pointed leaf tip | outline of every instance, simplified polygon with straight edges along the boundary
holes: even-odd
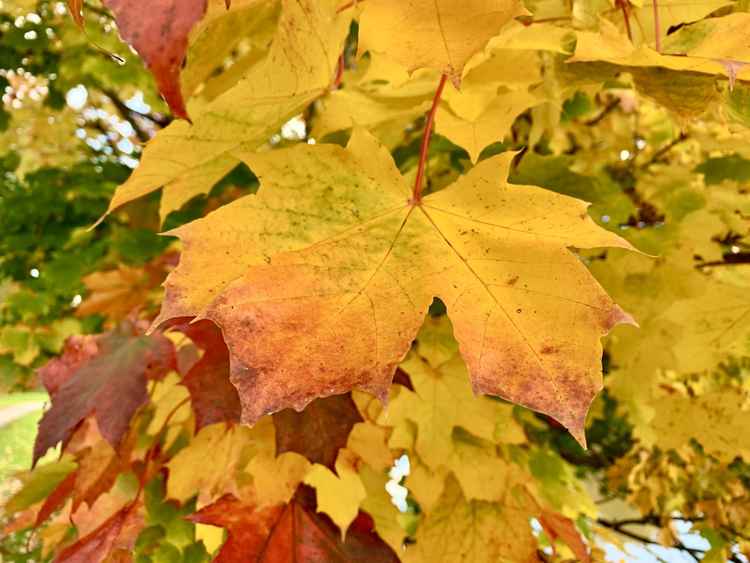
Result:
[[[180,70],[186,55],[188,44],[188,35],[195,24],[202,19],[207,7],[207,0],[155,0],[149,3],[148,14],[143,13],[143,3],[138,0],[104,0],[103,4],[112,10],[121,35],[138,53],[154,76],[160,91],[172,110],[175,116],[190,121],[180,87]]]

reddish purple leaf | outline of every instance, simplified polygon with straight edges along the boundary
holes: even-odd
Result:
[[[196,431],[215,422],[239,422],[241,409],[239,397],[236,389],[229,379],[229,353],[218,327],[210,321],[201,321],[186,326],[183,330],[204,353],[198,362],[193,365],[183,379],[183,384],[188,388],[196,417]]]
[[[96,530],[61,551],[55,559],[53,563],[100,563],[104,561],[123,560],[114,555],[131,553],[136,539],[144,524],[139,504],[129,504],[104,521]]]
[[[103,0],[104,5],[112,10],[121,35],[140,55],[156,79],[160,91],[176,116],[188,119],[185,103],[180,88],[180,71],[187,52],[189,34],[194,25],[201,20],[206,10],[208,0],[151,0],[146,4],[141,0]]]
[[[389,546],[374,532],[371,517],[361,512],[350,528],[343,543],[339,529],[324,515],[316,512],[314,493],[309,487],[301,486],[290,503],[258,510],[254,505],[240,501],[231,495],[226,495],[189,518],[194,522],[224,527],[228,532],[228,538],[215,559],[214,563],[243,563],[250,561],[261,563],[311,562],[330,563],[395,563],[399,560]]]
[[[96,337],[97,352],[92,355],[89,349],[83,357],[54,360],[56,368],[47,370],[49,383],[52,390],[52,406],[41,419],[34,447],[33,464],[50,448],[61,442],[67,443],[75,428],[88,416],[93,414],[103,437],[116,448],[127,431],[132,417],[138,408],[147,401],[146,383],[148,379],[159,379],[176,366],[174,348],[170,341],[160,334],[145,336],[138,325],[125,321],[115,331]],[[66,347],[66,353],[78,354],[76,347]]]
[[[289,451],[298,453],[306,457],[310,462],[322,464],[335,471],[334,465],[340,448],[345,447],[353,425],[363,421],[350,394],[318,399],[310,403],[301,413],[289,408],[273,414],[273,418],[276,429],[276,447],[277,455]]]
[[[59,484],[45,500],[35,519],[34,527],[38,527],[42,523],[48,519],[53,513],[62,507],[67,499],[73,491],[78,471],[73,471]]]

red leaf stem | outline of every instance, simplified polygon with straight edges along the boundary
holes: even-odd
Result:
[[[438,107],[443,90],[448,76],[444,73],[434,95],[432,105],[426,119],[420,151],[419,162],[411,201],[412,205],[421,202],[421,196],[428,150],[436,112]]]

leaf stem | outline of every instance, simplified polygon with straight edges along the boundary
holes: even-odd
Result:
[[[342,53],[339,57],[337,63],[337,67],[335,76],[330,88],[330,90],[334,90],[339,88],[341,84],[343,78],[343,74],[345,69],[345,65],[344,54]]]
[[[632,42],[632,32],[630,24],[629,17],[627,9],[627,0],[616,0],[615,4],[619,6],[622,11],[628,39]]]
[[[658,2],[658,0],[652,0],[654,23],[655,43],[655,47],[657,52],[661,53],[661,44],[660,27],[661,29],[660,20]]]
[[[443,74],[434,95],[432,105],[427,115],[420,149],[420,153],[418,167],[412,197],[410,201],[411,204],[416,204],[420,202],[424,180],[424,176],[425,168],[431,135],[433,127],[435,116],[447,78],[447,74]]]
[[[342,12],[348,9],[353,7],[364,0],[351,0],[347,2],[346,3],[339,6],[336,11],[337,14]]]

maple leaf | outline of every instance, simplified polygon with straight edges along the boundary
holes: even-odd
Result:
[[[144,525],[143,517],[141,511],[143,506],[139,501],[127,505],[102,522],[97,528],[71,545],[60,551],[55,559],[55,563],[99,563],[105,561],[117,561],[131,553],[137,537]]]
[[[301,454],[311,462],[334,469],[339,450],[345,447],[353,427],[362,420],[350,395],[338,395],[313,401],[300,413],[288,408],[274,414],[273,418],[276,431],[276,453],[295,452]]]
[[[534,96],[524,91],[512,92],[497,93],[491,104],[479,114],[467,118],[441,106],[436,116],[436,131],[467,150],[472,161],[476,163],[482,150],[493,142],[501,141],[510,128],[517,116],[530,107],[540,103]]]
[[[120,474],[129,470],[131,461],[131,454],[136,437],[134,433],[128,434],[115,450],[107,440],[103,439],[94,418],[89,417],[85,419],[72,436],[66,447],[66,452],[73,455],[78,467],[73,485],[71,510],[75,513],[82,503],[92,506],[100,496],[110,490]]]
[[[513,155],[508,153],[483,161],[447,189],[428,196],[418,205],[409,200],[411,192],[386,150],[367,134],[357,129],[347,148],[318,145],[244,156],[263,184],[259,192],[224,207],[205,218],[173,231],[186,246],[179,267],[168,277],[166,298],[157,324],[175,316],[206,316],[221,326],[232,358],[232,380],[239,390],[244,422],[252,423],[264,414],[291,406],[301,410],[312,399],[360,388],[385,399],[395,369],[409,347],[434,296],[446,303],[475,391],[498,395],[556,417],[583,443],[583,424],[590,401],[601,387],[599,338],[616,324],[631,319],[614,304],[568,247],[631,246],[624,240],[596,226],[587,215],[584,202],[528,186],[508,185],[504,180]],[[231,241],[232,250],[216,252],[221,240]],[[255,218],[251,225],[243,219],[250,212]]]
[[[232,10],[228,11],[223,0],[209,0],[205,15],[190,33],[188,53],[185,66],[180,75],[183,94],[187,97],[210,101],[236,84],[237,80],[262,60],[275,32],[281,3],[262,0],[239,0],[232,6]],[[217,68],[224,66],[228,59],[232,60],[231,68],[221,73],[216,72]]]
[[[207,0],[155,0],[150,2],[148,13],[144,14],[142,3],[138,0],[103,0],[103,4],[113,11],[120,34],[142,58],[155,77],[160,91],[176,116],[189,120],[180,86],[179,74],[188,48],[188,36],[192,28],[203,16],[206,10]]]
[[[407,2],[395,2],[391,0],[367,0],[360,18],[359,50],[379,52],[406,67],[409,72],[425,67],[434,68],[447,75],[457,87],[460,82],[464,67],[470,58],[483,49],[491,38],[497,35],[503,26],[519,15],[527,13],[520,2],[513,0],[469,0],[459,3],[443,0],[415,0]]]
[[[345,538],[347,529],[357,516],[360,505],[366,496],[366,492],[356,472],[357,456],[352,452],[344,449],[340,451],[336,461],[335,473],[326,467],[318,464],[313,465],[303,481],[316,489],[317,510],[328,515],[340,530],[342,542]]]
[[[130,421],[135,411],[147,401],[146,385],[147,379],[159,379],[176,366],[173,345],[161,334],[146,336],[142,335],[138,326],[126,321],[111,332],[96,338],[96,355],[87,349],[82,356],[77,347],[68,347],[75,358],[71,360],[53,360],[54,372],[50,367],[46,378],[55,380],[49,389],[53,405],[42,417],[34,447],[33,459],[34,463],[50,448],[61,442],[66,443],[74,430],[83,419],[92,413],[95,417],[102,435],[112,446],[117,446],[128,429]],[[68,371],[59,371],[60,366],[68,367]]]
[[[462,494],[461,489],[455,479],[448,478],[438,503],[424,518],[417,530],[415,545],[407,547],[404,562],[411,563],[445,560],[455,562],[493,561],[513,563],[527,563],[539,561],[536,542],[529,526],[529,518],[536,516],[537,510],[536,504],[527,492],[519,486],[509,486],[503,501],[499,504],[480,501],[467,501]]]
[[[98,353],[97,338],[93,336],[85,336],[73,335],[65,341],[62,353],[59,357],[53,358],[37,371],[38,375],[47,392],[54,397],[62,385],[69,380],[74,372],[83,364],[91,359]]]
[[[287,503],[291,500],[298,487],[309,473],[311,468],[311,463],[301,455],[293,452],[284,452],[275,457],[271,451],[264,451],[253,457],[247,467],[247,471],[253,478],[253,488],[250,494],[259,508],[263,507]],[[243,498],[247,495],[248,491],[243,491]]]
[[[76,310],[76,316],[81,317],[99,313],[117,321],[124,319],[135,310],[139,309],[149,302],[149,291],[160,284],[166,275],[166,268],[176,261],[175,253],[169,253],[150,262],[143,267],[131,267],[120,264],[115,270],[93,272],[81,279],[89,293]]]
[[[549,510],[544,509],[539,519],[540,523],[552,542],[559,538],[563,540],[570,548],[581,563],[591,563],[591,557],[584,542],[573,521],[559,514]]]
[[[77,476],[77,471],[73,471],[61,482],[57,486],[45,499],[35,518],[34,526],[38,527],[52,515],[57,510],[61,507],[73,491]]]
[[[697,0],[686,3],[681,0],[658,0],[658,3],[653,1],[646,1],[641,4],[628,4],[629,17],[633,20],[630,29],[634,42],[638,45],[645,42],[655,42],[657,33],[663,36],[667,36],[668,31],[688,22],[696,22],[722,7],[731,4],[731,0]],[[620,13],[614,11],[608,18],[614,21],[622,28],[624,21]],[[655,25],[658,21],[658,31]]]
[[[750,350],[750,302],[746,287],[740,282],[750,280],[750,269],[741,269],[737,271],[737,280],[741,284],[732,284],[711,280],[702,287],[703,293],[691,299],[677,300],[664,313],[664,318],[672,322],[680,328],[680,337],[673,347],[676,366],[686,371],[697,371],[713,368],[728,355],[745,356]]]
[[[240,402],[235,388],[229,380],[229,354],[220,332],[214,323],[207,321],[188,324],[183,330],[199,348],[204,349],[204,354],[189,370],[181,382],[189,391],[196,418],[196,431],[211,424],[219,422],[238,422],[240,417]]]
[[[735,394],[730,396],[727,389],[710,392],[698,397],[690,398],[680,394],[662,395],[653,401],[655,415],[650,421],[642,441],[646,443],[658,443],[662,449],[677,449],[689,447],[691,440],[697,440],[708,453],[728,462],[738,456],[746,458],[750,457],[750,442],[744,429],[750,421],[750,411],[743,408],[744,398]]]
[[[200,502],[205,504],[227,493],[239,495],[238,486],[238,474],[255,454],[273,453],[273,426],[269,418],[251,428],[244,426],[218,423],[202,428],[193,439],[190,448],[183,449],[166,464],[170,474],[167,484],[167,496],[180,502],[185,502],[197,494]],[[221,467],[223,471],[216,471],[214,464]],[[212,464],[206,464],[205,459],[212,459]]]
[[[109,212],[135,199],[163,187],[161,210],[162,218],[197,194],[205,193],[239,163],[238,151],[260,147],[288,120],[299,113],[311,102],[326,92],[334,75],[338,58],[351,21],[351,14],[336,14],[338,0],[284,0],[275,36],[267,55],[230,89],[214,100],[194,111],[192,126],[185,122],[175,122],[159,132],[146,146],[139,166],[127,181],[118,188],[110,203]]]
[[[455,456],[459,455],[462,440],[457,440],[455,430],[460,427],[481,439],[493,442],[520,443],[524,441],[522,429],[512,418],[512,406],[484,397],[475,397],[469,384],[466,366],[458,353],[458,345],[453,338],[451,324],[444,318],[440,320],[428,320],[418,336],[416,353],[411,353],[400,366],[410,377],[414,389],[399,388],[392,393],[389,406],[377,419],[379,424],[398,428],[410,421],[417,425],[418,430],[413,450],[426,463],[435,470],[445,464],[456,466]],[[483,487],[488,488],[487,481],[476,481]]]
[[[215,563],[243,563],[249,560],[261,562],[282,561],[323,561],[334,563],[366,562],[371,563],[397,562],[398,558],[388,546],[371,531],[370,519],[362,512],[350,529],[345,542],[340,539],[338,529],[328,518],[315,512],[315,504],[311,490],[302,487],[288,504],[259,509],[254,504],[241,501],[229,495],[202,509],[190,517],[193,522],[225,527],[228,532],[228,537],[215,559]]]

